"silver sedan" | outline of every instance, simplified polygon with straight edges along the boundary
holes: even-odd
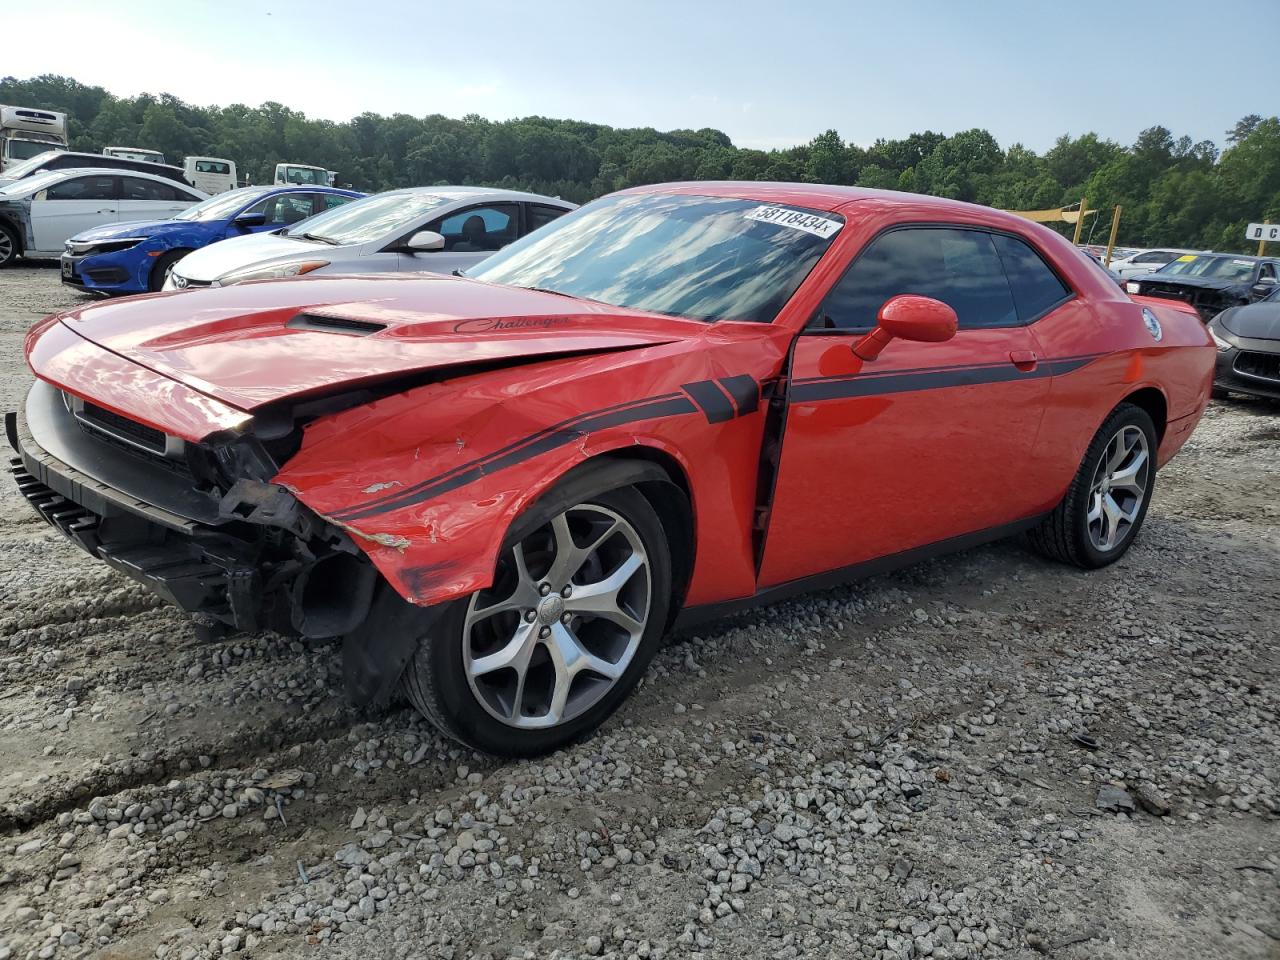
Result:
[[[450,272],[468,268],[520,237],[574,209],[576,205],[560,199],[515,191],[479,187],[443,186],[404,189],[385,192],[311,216],[274,233],[260,233],[231,238],[195,251],[177,262],[163,289],[169,290],[200,286],[225,286],[248,280],[291,277],[312,273]]]

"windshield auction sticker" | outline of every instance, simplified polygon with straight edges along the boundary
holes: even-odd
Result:
[[[841,222],[814,214],[781,207],[761,205],[743,215],[747,219],[784,226],[800,230],[825,239],[834,235],[842,226]]]

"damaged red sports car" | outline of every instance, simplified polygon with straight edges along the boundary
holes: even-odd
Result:
[[[349,689],[358,700],[385,698],[398,688],[447,735],[494,754],[534,755],[596,728],[636,684],[664,634],[673,626],[1023,531],[1049,557],[1093,569],[1120,558],[1140,530],[1159,468],[1183,446],[1207,404],[1216,353],[1202,324],[1186,313],[1131,302],[1097,266],[1052,231],[994,210],[920,196],[815,185],[694,183],[632,189],[596,201],[497,253],[464,277],[374,275],[266,281],[98,304],[41,321],[27,335],[26,355],[37,379],[21,412],[6,419],[18,486],[38,511],[77,544],[193,615],[203,631],[272,629],[306,637],[343,637]]]

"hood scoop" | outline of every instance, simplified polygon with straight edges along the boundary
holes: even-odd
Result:
[[[387,324],[342,317],[328,316],[319,314],[299,313],[290,319],[284,326],[290,329],[350,336],[368,336],[386,329]]]

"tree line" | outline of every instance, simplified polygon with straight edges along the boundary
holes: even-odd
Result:
[[[1263,219],[1280,222],[1280,118],[1249,115],[1225,133],[1225,149],[1152,125],[1128,147],[1090,133],[1074,137],[1064,134],[1042,155],[1018,143],[1003,149],[989,132],[977,128],[948,135],[927,131],[896,140],[881,139],[866,147],[847,142],[832,128],[805,144],[767,151],[738,147],[716,129],[660,131],[540,117],[494,122],[473,114],[460,118],[363,113],[343,123],[312,119],[281,104],[193,106],[167,94],[122,98],[64,76],[45,75],[30,79],[0,78],[0,103],[68,112],[70,148],[98,153],[107,144],[160,149],[170,160],[193,154],[230,158],[249,182],[269,183],[278,161],[309,163],[338,171],[339,182],[369,192],[404,186],[467,183],[526,189],[581,202],[629,186],[688,179],[778,180],[849,184],[937,195],[1008,209],[1039,209],[1075,205],[1084,197],[1102,213],[1084,229],[1094,242],[1106,242],[1112,205],[1123,205],[1119,243],[1245,251],[1244,224]]]

